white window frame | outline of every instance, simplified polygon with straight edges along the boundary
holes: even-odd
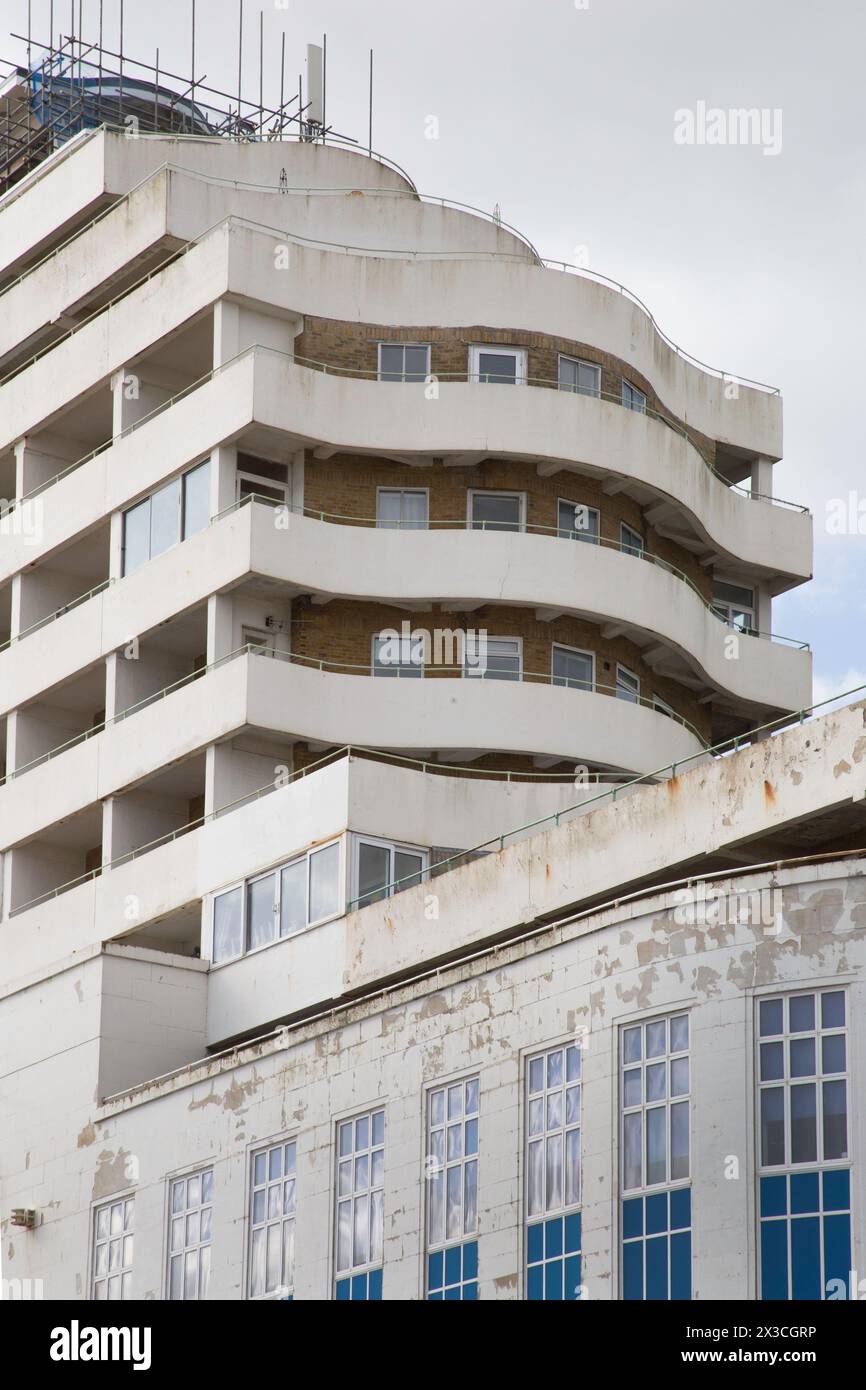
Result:
[[[514,680],[522,682],[524,673],[523,638],[512,635],[488,634],[486,638],[487,642],[506,642],[516,644],[518,660],[518,673]],[[485,674],[479,671],[477,667],[468,666],[466,661],[468,644],[464,642],[462,678],[480,679],[487,678]]]
[[[400,382],[390,382],[386,384],[412,384],[419,385],[423,383],[415,380],[407,380],[405,367],[406,361],[405,352],[406,348],[422,349],[426,351],[426,363],[424,375],[424,381],[430,380],[431,372],[431,343],[387,341],[382,340],[377,345],[377,381],[383,381],[382,354],[382,348],[398,348],[403,349],[403,364]]]
[[[393,679],[423,679],[426,673],[426,664],[424,660],[425,650],[425,642],[420,637],[422,661],[416,663],[403,661],[403,645],[404,641],[411,643],[411,637],[404,639],[401,635],[396,638],[387,639],[379,632],[371,635],[371,662],[370,666],[371,674],[374,678],[389,678],[388,674],[383,677],[382,672],[394,672]],[[377,643],[387,640],[398,641],[401,647],[401,662],[390,667],[377,662]],[[414,675],[402,675],[404,667],[418,673]]]
[[[206,465],[213,469],[212,455],[207,455],[196,463],[176,473],[136,501],[121,509],[121,578],[136,573],[154,560],[174,549],[193,537],[184,535],[186,516],[185,481],[188,476]],[[155,496],[177,482],[178,487],[177,516],[177,537],[174,542],[156,555],[150,554],[135,570],[126,571],[126,520],[128,515],[146,503],[150,505],[149,518],[149,538],[151,533],[152,503]]]
[[[242,640],[241,644],[243,647],[252,646],[260,647],[265,650],[254,654],[274,656],[275,651],[275,642],[276,634],[274,630],[262,629],[250,625],[242,624]]]
[[[484,533],[488,528],[479,523],[475,523],[473,517],[473,501],[476,496],[489,497],[516,498],[519,504],[519,516],[517,526],[519,532],[525,531],[526,525],[526,518],[527,498],[526,492],[515,489],[496,489],[468,488],[467,493],[467,529]],[[491,534],[515,534],[504,526],[500,528],[492,526],[488,529]]]
[[[527,369],[528,353],[525,347],[512,347],[500,344],[474,344],[469,347],[469,379],[472,384],[492,384],[481,382],[480,359],[481,354],[512,357],[515,359],[515,385],[525,385],[527,380]]]
[[[383,1104],[356,1112],[336,1120],[334,1132],[334,1171],[332,1189],[334,1196],[333,1293],[341,1280],[382,1268],[384,1264],[384,1222],[385,1156],[387,1152],[387,1107]],[[354,1203],[359,1195],[368,1198],[368,1215],[372,1213],[373,1193],[380,1193],[382,1200],[382,1249],[376,1258],[372,1258],[372,1224],[368,1219],[367,1240],[367,1252],[370,1258],[359,1264],[354,1263]],[[365,1155],[369,1157],[369,1174],[366,1187],[356,1191],[354,1179],[351,1192],[340,1192],[341,1165],[349,1161],[354,1165],[356,1158]],[[339,1209],[347,1200],[353,1220],[350,1233],[351,1253],[350,1264],[339,1267],[339,1244],[340,1240]],[[356,1148],[357,1123],[365,1119],[369,1122],[369,1144],[364,1148]],[[344,1125],[352,1124],[351,1152],[341,1154],[341,1135]],[[382,1173],[380,1182],[373,1181],[373,1153],[382,1151]],[[381,1114],[383,1122],[382,1144],[374,1142],[374,1117]]]
[[[578,394],[600,399],[601,395],[601,365],[566,353],[558,353],[558,388],[572,394]],[[561,365],[564,361],[595,372],[596,384],[595,389],[587,389],[562,381]]]
[[[572,689],[581,689],[594,693],[596,681],[596,656],[594,652],[581,649],[563,643],[553,642],[551,646],[551,685],[555,682],[564,682],[563,688]],[[554,653],[558,650],[575,655],[590,658],[591,675],[589,683],[585,685],[569,684],[570,678],[555,675],[553,667],[554,663]]]
[[[134,1245],[135,1193],[130,1192],[93,1205],[91,1224],[92,1248],[90,1279],[90,1301],[129,1301],[134,1297],[131,1290],[134,1262]],[[103,1236],[98,1235],[99,1217],[102,1212],[108,1212],[108,1232]],[[111,1248],[115,1241],[118,1245],[120,1262],[113,1271],[110,1266]],[[120,1211],[120,1229],[112,1235],[111,1226],[112,1212],[116,1209]],[[98,1273],[99,1253],[103,1247],[106,1251],[106,1269]],[[111,1285],[114,1280],[118,1281],[119,1293],[115,1299],[111,1297]],[[97,1291],[99,1286],[105,1286],[105,1295],[102,1299]],[[124,1281],[128,1281],[128,1292],[124,1295]],[[131,1241],[131,1246],[127,1250],[127,1241]]]
[[[396,853],[403,852],[419,856],[422,861],[419,877],[421,882],[426,882],[429,875],[429,849],[417,845],[380,838],[366,834],[356,833],[352,835],[352,882],[351,900],[354,905],[360,903],[360,849],[361,843],[389,850],[389,876],[386,882],[386,887],[394,883]],[[370,894],[364,900],[377,901],[382,901]],[[386,898],[393,896],[395,891],[392,887],[385,895]]]
[[[623,376],[621,399],[623,407],[638,413],[646,414],[647,409],[647,394]]]
[[[557,497],[557,537],[578,540],[584,543],[599,545],[601,539],[600,512],[598,508],[568,498]],[[559,510],[561,506],[566,506],[576,509],[582,509],[590,516],[594,516],[596,520],[596,530],[595,534],[588,530],[582,533],[575,525],[568,534],[560,523]]]
[[[679,717],[669,703],[656,693],[653,693],[652,700],[653,708],[666,716],[678,720]]]
[[[641,704],[641,690],[640,679],[637,674],[620,663],[616,664],[616,698],[626,700],[630,703]],[[620,678],[622,674],[626,679],[624,683],[627,688],[628,682],[633,682],[635,686],[633,694],[620,693]]]
[[[210,1253],[213,1243],[213,1220],[215,1172],[213,1163],[167,1177],[167,1194],[168,1208],[166,1228],[166,1301],[207,1301],[212,1270]],[[182,1182],[186,1185],[197,1177],[200,1181],[201,1200],[195,1207],[185,1206],[177,1214],[174,1209],[174,1190],[176,1185]],[[187,1243],[187,1227],[189,1217],[197,1212],[200,1230],[202,1215],[206,1210],[210,1212],[210,1237],[206,1240],[201,1239]],[[196,1292],[193,1298],[187,1299],[185,1289],[185,1268],[187,1255],[194,1252],[197,1258]],[[181,1258],[181,1297],[174,1300],[171,1295],[171,1275],[172,1259]],[[184,1226],[182,1243],[177,1249],[173,1248],[172,1227],[175,1220],[182,1221]],[[202,1293],[202,1253],[206,1249],[208,1253],[204,1293]],[[206,1175],[210,1175],[210,1198],[204,1201],[204,1182]],[[185,1201],[189,1189],[185,1186]]]
[[[621,1156],[620,1173],[621,1196],[625,1198],[659,1191],[690,1182],[693,1164],[693,1138],[692,1134],[693,1104],[692,1016],[687,1008],[660,1015],[654,1015],[619,1024],[619,1139]],[[665,1150],[665,1176],[652,1183],[648,1182],[648,1166],[647,1145],[648,1131],[647,1114],[654,1110],[662,1110],[664,1114]],[[688,1152],[686,1173],[672,1176],[672,1108],[682,1104],[687,1106],[687,1126]],[[640,1115],[640,1182],[626,1187],[626,1116]],[[663,1098],[647,1099],[647,1067],[665,1067],[665,1093]],[[665,1046],[663,1051],[648,1058],[646,1050],[647,1028],[664,1023],[665,1031]],[[683,1060],[688,1062],[688,1088],[674,1096],[671,1092],[672,1063]],[[685,1017],[687,1023],[687,1047],[675,1049],[671,1047],[671,1022]],[[626,1074],[640,1071],[641,1098],[639,1102],[626,1104]],[[639,1060],[626,1060],[626,1034],[639,1029],[641,1037],[641,1055]]]
[[[478,1239],[478,1217],[480,1125],[480,1073],[473,1072],[466,1075],[428,1085],[425,1095],[425,1159],[424,1166],[425,1188],[425,1255]],[[460,1202],[459,1207],[461,1229],[459,1233],[448,1235],[448,1174],[455,1169],[459,1171]],[[475,1164],[475,1221],[471,1229],[466,1229],[466,1184],[467,1168]],[[440,1174],[442,1178],[442,1237],[431,1232],[433,1212],[433,1186]],[[460,1153],[448,1156],[449,1132],[460,1127]],[[434,1119],[434,1098],[440,1095],[443,1099],[443,1118],[440,1122]],[[453,1091],[461,1091],[459,1115],[450,1116]],[[474,1122],[475,1127],[474,1150],[467,1153],[468,1127]],[[466,1109],[470,1099],[469,1088],[475,1086],[475,1109]],[[440,1147],[433,1139],[442,1133],[442,1155],[435,1151]]]
[[[620,521],[620,547],[621,553],[640,559],[645,553],[646,548],[643,534],[627,523]],[[634,545],[626,539],[626,533],[639,541],[639,545]]]
[[[247,1298],[252,1301],[279,1301],[294,1293],[295,1245],[297,1202],[297,1135],[291,1135],[254,1146],[250,1152],[247,1199]],[[280,1269],[283,1280],[272,1290],[267,1290],[267,1244],[270,1231],[275,1228],[279,1230]],[[253,1258],[254,1236],[257,1231],[264,1231],[265,1292],[253,1293],[254,1262]],[[291,1226],[291,1282],[285,1282],[285,1229]],[[273,1179],[270,1174],[271,1153],[282,1150],[281,1176]],[[258,1192],[264,1192],[265,1217],[258,1221],[254,1220],[255,1198]],[[281,1199],[279,1215],[270,1216],[270,1190],[278,1188]],[[264,1158],[265,1174],[264,1183],[256,1183],[256,1160]],[[291,1176],[287,1176],[285,1151],[290,1148],[294,1150],[294,1167]],[[285,1211],[286,1185],[293,1183],[292,1203],[290,1211]]]
[[[345,915],[345,857],[343,847],[345,837],[340,836],[294,855],[270,869],[259,871],[211,893],[208,917],[208,946],[210,969],[218,969],[298,936],[303,932]],[[252,949],[247,946],[249,926],[248,889],[251,884],[272,876],[275,878],[275,918],[277,933],[281,916],[282,873],[302,860],[306,861],[306,885],[307,921],[305,926],[285,936],[277,934],[272,940]],[[340,890],[340,902],[334,913],[309,921],[311,861],[315,855],[330,849],[334,845],[341,846],[338,857],[337,880]],[[214,922],[217,900],[238,890],[241,894],[241,949],[239,953],[218,962],[214,961]]]
[[[580,1210],[582,1201],[582,1148],[583,1068],[580,1044],[571,1039],[525,1054],[523,1091],[524,1103],[523,1145],[525,1226],[573,1211]],[[561,1135],[561,1199],[558,1205],[550,1205],[548,1188],[547,1139]],[[540,1210],[530,1210],[531,1149],[540,1142],[542,1152],[542,1201]],[[567,1135],[574,1130],[578,1131],[577,1150],[577,1193],[567,1201]],[[548,1097],[558,1092],[562,1095],[561,1120],[560,1125],[549,1125]],[[562,1053],[562,1082],[556,1086],[549,1086],[549,1057]],[[578,1091],[577,1119],[567,1120],[567,1091]],[[533,1064],[540,1061],[543,1067],[542,1090],[532,1090]],[[532,1104],[540,1096],[542,1103],[542,1127],[534,1131]],[[569,1053],[576,1055],[576,1075],[568,1079]]]
[[[377,529],[399,530],[414,530],[429,529],[430,491],[428,487],[392,487],[385,485],[377,486],[376,501],[376,523]],[[409,526],[402,520],[402,499],[401,503],[401,519],[399,525],[389,524],[379,516],[379,504],[382,494],[400,495],[401,499],[407,494],[424,496],[425,502],[425,517],[424,526]]]
[[[851,1053],[852,1045],[852,994],[845,981],[838,984],[819,983],[812,986],[778,990],[758,995],[756,999],[754,1063],[756,1102],[756,1167],[760,1176],[798,1174],[810,1169],[827,1170],[853,1168],[854,1136]],[[798,1084],[814,1084],[816,1103],[816,1158],[794,1161],[792,1157],[791,1089]],[[844,1157],[824,1158],[824,1105],[822,1084],[826,1081],[839,1081],[845,1084],[847,1153]],[[764,1163],[761,1099],[763,1092],[775,1088],[783,1091],[784,1159],[781,1164]],[[790,1041],[814,1039],[816,1071],[811,1074],[797,1077],[791,1075],[789,1061]],[[811,1031],[791,1032],[789,1025],[789,999],[811,995],[815,1001],[815,1025]],[[823,1072],[822,1039],[828,1036],[844,1036],[846,1066],[843,1072]],[[761,1080],[761,1044],[778,1043],[783,1047],[783,1078]],[[840,992],[844,996],[845,1023],[840,1027],[823,1028],[821,996]],[[761,1004],[782,1000],[783,1030],[780,1034],[762,1035],[760,1026]]]

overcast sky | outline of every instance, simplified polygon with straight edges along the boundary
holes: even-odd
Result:
[[[287,34],[287,71],[295,75],[305,66],[305,44],[328,36],[328,121],[340,131],[366,141],[369,49],[375,49],[374,146],[406,168],[422,193],[445,195],[492,211],[494,205],[547,256],[570,260],[585,246],[591,267],[624,283],[648,303],[665,332],[694,355],[725,370],[780,386],[785,402],[785,458],[776,469],[775,494],[810,505],[815,517],[815,580],[774,604],[774,630],[813,643],[817,700],[866,682],[866,476],[863,435],[866,209],[863,85],[866,20],[859,0],[549,0],[287,0],[245,0],[245,87],[251,97],[258,90],[258,12],[265,13],[265,101],[278,97],[280,32]],[[133,55],[181,72],[190,70],[190,0],[126,0],[124,48]],[[674,139],[676,111],[709,107],[766,109],[768,145],[781,144],[780,152],[766,155],[761,144],[679,144]],[[233,91],[237,84],[238,0],[197,0],[197,77]],[[23,62],[24,49],[6,34],[26,31],[28,0],[0,0],[0,57]],[[863,509],[862,534],[827,532],[828,503],[852,494]],[[104,0],[104,46],[117,47],[120,0]],[[48,36],[49,0],[32,0],[33,33]],[[85,38],[96,38],[100,0],[82,0]],[[55,0],[55,31],[69,29],[70,0]],[[426,138],[429,116],[438,117],[439,139]]]

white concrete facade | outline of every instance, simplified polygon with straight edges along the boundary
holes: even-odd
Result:
[[[213,1169],[210,1298],[251,1297],[250,1161],[262,1145],[297,1145],[295,1298],[335,1297],[334,1125],[385,1108],[383,1298],[425,1298],[425,1108],[430,1088],[479,1077],[478,1296],[532,1298],[526,1255],[526,1061],[540,1049],[580,1046],[583,1063],[582,1187],[582,1285],[593,1300],[624,1295],[618,1060],[623,1028],[678,1013],[691,1019],[692,1297],[757,1297],[754,1012],[764,993],[845,988],[849,1020],[862,1011],[861,864],[851,846],[866,786],[862,706],[750,743],[750,729],[811,705],[811,654],[772,635],[772,597],[811,576],[811,517],[769,495],[782,446],[779,395],[705,371],[665,340],[642,305],[599,280],[546,269],[522,236],[468,210],[425,201],[401,170],[327,146],[116,136],[102,130],[77,137],[0,201],[0,773],[0,1213],[6,1278],[44,1278],[47,1298],[96,1297],[96,1209],[135,1197],[135,1258],[123,1297],[173,1297],[167,1202],[177,1175]],[[358,508],[309,506],[304,468],[337,455],[410,467],[422,488],[430,470],[505,461],[535,480],[581,477],[634,503],[684,557],[754,593],[751,625],[735,631],[683,569],[620,544],[582,545],[543,525],[482,533],[458,516],[428,528],[391,531]],[[304,649],[304,615],[347,604],[424,614],[519,613],[541,626],[562,617],[631,643],[650,672],[745,728],[745,750],[716,758],[696,723],[645,688],[632,700],[617,671],[582,688],[522,659],[517,679],[467,680],[460,668],[389,681],[346,655],[353,633]],[[397,385],[295,352],[310,320],[341,324],[502,330],[586,342],[647,379],[674,420],[541,382],[498,392],[472,380]],[[784,930],[768,939],[752,918],[719,933],[682,927],[665,879],[798,856],[800,845],[834,857],[723,881],[728,896],[768,887],[782,893]],[[279,487],[269,503],[242,495],[242,459],[253,456]],[[132,513],[147,504],[146,556],[132,565]],[[862,1169],[855,1170],[853,1231],[862,1256]],[[706,464],[698,435],[724,450],[728,476]],[[10,1234],[10,1211],[34,1208],[37,1228]],[[862,1152],[864,1116],[848,1104],[853,1154]],[[864,1041],[851,1025],[849,1073],[862,1071]],[[738,1182],[719,1176],[724,1154],[739,1156]],[[222,936],[221,913],[238,913],[238,938]],[[302,872],[303,922],[288,915]]]

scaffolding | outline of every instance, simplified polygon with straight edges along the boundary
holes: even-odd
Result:
[[[28,65],[0,63],[0,196],[75,135],[102,126],[128,135],[153,134],[230,139],[243,142],[284,140],[323,141],[330,137],[353,145],[358,142],[335,132],[325,122],[323,101],[304,102],[303,76],[287,97],[285,34],[281,34],[278,106],[264,104],[264,13],[259,14],[259,66],[258,101],[243,95],[243,0],[239,0],[238,87],[232,94],[206,84],[206,75],[181,75],[161,68],[158,48],[154,64],[131,58],[123,51],[122,4],[120,52],[112,51],[102,45],[102,14],[100,5],[99,42],[85,42],[80,32],[62,36],[46,45],[35,43],[30,34],[11,36],[27,44]],[[192,59],[195,63],[195,4],[192,0]],[[325,91],[325,57],[318,80]]]

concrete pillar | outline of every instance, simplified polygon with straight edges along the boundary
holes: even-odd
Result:
[[[240,306],[225,300],[220,300],[214,306],[213,365],[214,369],[230,361],[239,353],[241,332],[240,323],[241,313]]]
[[[211,458],[210,485],[210,507],[211,517],[216,517],[232,506],[236,499],[237,448],[233,445],[217,447],[212,451]]]
[[[15,466],[15,497],[19,500],[56,476],[72,463],[81,452],[81,445],[76,448],[64,445],[61,441],[43,437],[39,447],[35,447],[28,438],[23,438],[14,444]]]
[[[751,474],[751,490],[753,495],[766,498],[773,496],[773,476],[774,462],[768,458],[758,457],[753,460]]]
[[[172,393],[169,388],[156,385],[145,380],[135,368],[122,367],[112,377],[110,382],[113,402],[112,436],[116,438],[137,421],[150,414],[171,398]]]

